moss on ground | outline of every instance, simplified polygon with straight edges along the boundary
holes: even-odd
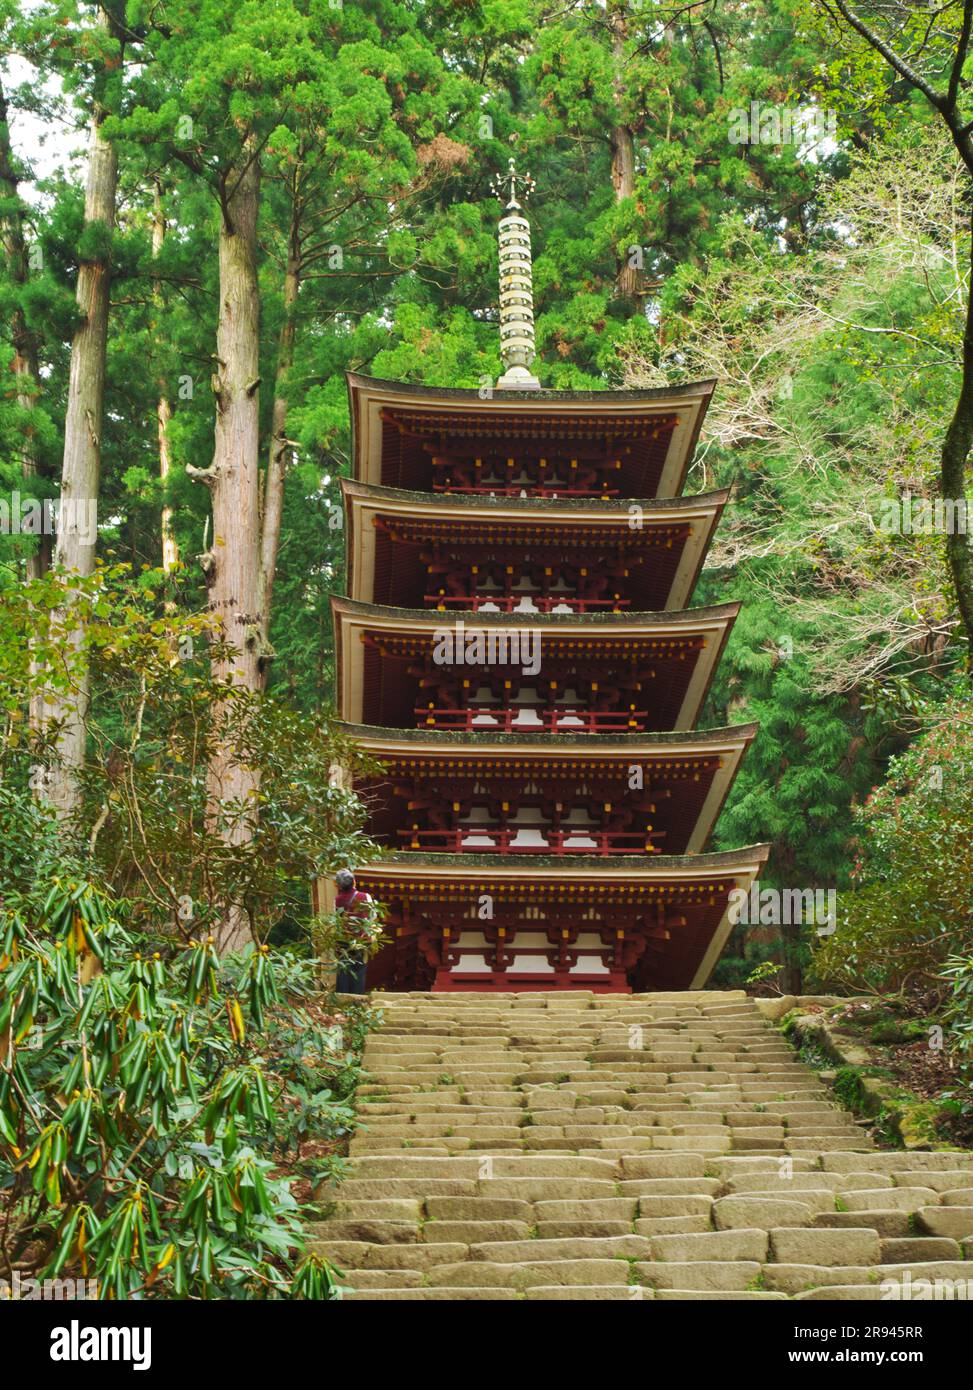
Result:
[[[801,1058],[829,1084],[837,1101],[847,1110],[872,1121],[872,1137],[885,1147],[896,1149],[949,1149],[950,1127],[960,1106],[949,1094],[932,1097],[917,1095],[904,1081],[894,1048],[926,1039],[930,1026],[927,1019],[899,1017],[893,1008],[880,1005],[856,1015],[843,1005],[830,1010],[809,1013],[797,1008],[780,1019],[779,1029],[798,1051]]]

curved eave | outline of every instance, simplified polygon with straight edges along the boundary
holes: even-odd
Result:
[[[582,632],[593,630],[647,632],[657,628],[669,629],[683,627],[688,631],[712,623],[735,618],[742,605],[737,601],[731,603],[690,609],[635,612],[572,614],[495,613],[462,615],[466,629],[519,627]],[[409,609],[358,602],[349,598],[336,596],[331,599],[334,612],[375,620],[387,628],[439,629],[443,626],[444,614],[430,609]]]
[[[705,731],[623,735],[599,734],[563,735],[498,734],[384,729],[373,726],[340,724],[341,731],[364,752],[381,764],[418,755],[469,764],[471,776],[481,760],[536,758],[550,765],[562,761],[583,762],[615,758],[626,775],[635,760],[652,776],[652,765],[669,759],[719,758],[719,765],[711,775],[686,841],[686,853],[696,854],[705,848],[741,765],[744,756],[757,731],[757,724]]]
[[[495,733],[491,731],[455,732],[420,729],[399,729],[338,721],[338,727],[351,739],[372,751],[379,748],[408,750],[416,745],[440,749],[450,756],[469,752],[501,752],[505,750],[555,754],[559,749],[572,756],[589,751],[600,756],[615,749],[626,756],[636,750],[677,748],[682,752],[695,750],[713,752],[723,747],[749,743],[759,730],[757,723],[697,731],[620,734],[549,734],[540,738],[529,733]]]
[[[549,888],[569,889],[574,883],[587,890],[616,887],[621,891],[646,889],[647,905],[652,904],[652,888],[721,886],[726,900],[715,927],[690,959],[686,989],[700,989],[706,984],[732,930],[729,893],[733,890],[747,892],[769,855],[769,845],[763,844],[721,853],[684,856],[651,856],[635,866],[627,856],[607,858],[530,856],[529,863],[520,865],[507,856],[499,865],[493,856],[392,853],[355,870],[359,883],[368,890],[374,888],[377,894],[395,892],[397,883],[414,891],[435,887],[454,897],[467,890],[500,894],[509,887],[538,891]],[[330,883],[321,879],[317,891],[318,910],[326,910],[334,895]]]
[[[636,505],[646,514],[677,512],[726,504],[733,490],[729,487],[706,493],[650,500],[631,498],[594,499],[571,497],[564,498],[510,497],[483,495],[432,493],[363,482],[349,478],[341,478],[340,483],[343,494],[348,497],[402,504],[411,515],[424,512],[446,514],[482,513],[492,517],[509,511],[514,516],[535,514],[556,519],[563,514],[581,513],[586,519],[597,520],[615,514],[626,517]]]
[[[413,633],[430,638],[446,629],[469,634],[495,629],[506,634],[521,628],[540,634],[540,644],[556,635],[568,637],[698,637],[704,641],[682,685],[675,687],[679,697],[677,706],[670,707],[669,721],[673,730],[688,730],[694,726],[741,604],[735,603],[689,610],[645,613],[567,614],[444,614],[429,610],[410,610],[362,603],[349,599],[333,597],[331,601],[334,627],[338,709],[339,717],[350,722],[362,722],[364,711],[364,667],[362,639],[367,632],[400,635]]]
[[[632,863],[633,856],[514,856],[420,853],[405,851],[390,851],[355,870],[357,876],[384,874],[404,878],[419,876],[434,879],[445,877],[451,880],[475,879],[478,883],[488,878],[511,882],[525,877],[555,884],[566,881],[582,883],[590,881],[648,883],[661,879],[677,881],[716,880],[759,867],[769,858],[770,844],[760,844],[732,850],[692,855],[666,855],[639,856],[637,865]]]
[[[439,387],[372,377],[348,370],[345,375],[349,393],[375,392],[413,403],[422,402],[453,404],[466,403],[478,407],[508,410],[512,404],[522,403],[526,408],[538,403],[547,403],[555,405],[578,403],[588,405],[651,404],[653,408],[679,400],[711,397],[717,383],[717,377],[680,385],[633,389],[628,388],[584,391],[541,389],[518,391],[504,390],[485,400],[477,387]]]
[[[716,383],[716,378],[678,386],[630,390],[579,391],[496,391],[485,400],[476,388],[427,386],[417,383],[393,382],[348,371],[346,378],[349,395],[355,477],[364,482],[381,483],[382,410],[399,406],[434,414],[439,410],[460,406],[476,411],[487,423],[491,414],[521,412],[570,418],[571,414],[618,413],[634,416],[666,410],[678,417],[656,492],[659,497],[674,497],[680,493]]]
[[[435,522],[482,520],[484,526],[505,519],[517,526],[531,522],[566,525],[579,524],[609,530],[624,527],[627,533],[647,534],[655,527],[672,526],[675,521],[690,526],[690,536],[681,542],[680,558],[665,599],[667,608],[678,609],[689,603],[717,525],[731,492],[728,488],[704,494],[643,502],[637,499],[541,499],[432,494],[341,479],[341,487],[346,519],[346,572],[349,595],[359,601],[374,601],[376,517],[427,518]],[[633,529],[631,519],[638,507],[638,527]]]

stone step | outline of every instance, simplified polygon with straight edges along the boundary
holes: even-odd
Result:
[[[710,1218],[706,1215],[701,1214],[694,1216],[638,1217],[633,1225],[636,1234],[648,1236],[660,1236],[694,1234],[700,1234],[710,1232],[712,1228]]]
[[[716,1228],[722,1230],[756,1228],[769,1230],[773,1227],[788,1226],[808,1226],[812,1224],[815,1213],[812,1204],[797,1200],[784,1200],[758,1194],[753,1196],[728,1196],[717,1199],[713,1204],[713,1218]]]
[[[973,1277],[973,1262],[951,1261],[911,1262],[885,1265],[825,1266],[809,1264],[770,1263],[763,1268],[766,1287],[778,1290],[792,1296],[819,1286],[875,1284],[887,1279],[892,1287],[919,1279],[955,1281],[961,1279],[968,1281]]]
[[[973,1240],[973,1206],[950,1205],[922,1206],[916,1210],[916,1219],[918,1227],[928,1235],[950,1238],[954,1240]]]
[[[634,1221],[641,1202],[635,1197],[610,1197],[585,1201],[558,1199],[536,1201],[533,1206],[533,1211],[538,1221],[576,1221],[580,1222],[596,1220]]]
[[[404,1155],[400,1157],[366,1157],[355,1162],[355,1173],[357,1177],[418,1176],[433,1178],[483,1176],[484,1160],[468,1157],[446,1158],[425,1158],[417,1156]],[[507,1156],[498,1156],[492,1160],[492,1176],[551,1177],[586,1177],[614,1178],[619,1168],[613,1160],[587,1159],[576,1156],[558,1158]]]
[[[341,1184],[340,1191],[344,1197],[373,1199],[406,1198],[421,1200],[436,1196],[450,1196],[475,1197],[477,1193],[477,1184],[474,1178],[428,1178],[419,1175],[408,1178],[382,1177],[370,1178],[349,1177]],[[336,1194],[333,1188],[322,1187],[317,1190],[318,1201],[333,1200]]]
[[[946,1205],[973,1205],[973,1188],[969,1172],[945,1172],[904,1170],[893,1174],[893,1182],[897,1185],[927,1187],[939,1193],[941,1202]]]
[[[485,1261],[489,1263],[515,1263],[569,1261],[595,1259],[650,1259],[652,1252],[652,1240],[632,1233],[615,1237],[577,1237],[557,1239],[534,1238],[518,1242],[491,1242],[470,1246],[469,1257],[471,1261]]]
[[[882,1258],[881,1240],[874,1230],[863,1226],[833,1229],[774,1228],[769,1231],[771,1257],[776,1263],[831,1266],[878,1263]]]
[[[489,1287],[449,1287],[441,1288],[424,1287],[420,1288],[377,1288],[352,1291],[344,1296],[355,1301],[511,1301],[519,1299],[520,1295],[515,1288]]]
[[[906,1279],[968,1279],[973,1264],[973,1155],[956,1151],[881,1152],[741,991],[610,997],[580,991],[565,995],[450,996],[432,993],[382,996],[383,1025],[366,1043],[367,1076],[358,1092],[360,1127],[351,1144],[352,1174],[341,1186],[318,1189],[324,1218],[311,1228],[311,1245],[339,1269],[347,1298],[371,1300],[640,1301],[865,1298]]]
[[[425,1240],[466,1243],[470,1246],[502,1242],[506,1243],[527,1242],[531,1236],[531,1227],[526,1221],[508,1220],[429,1220],[424,1227]]]
[[[567,1198],[580,1199],[610,1197],[618,1195],[615,1181],[593,1178],[559,1178],[555,1183],[547,1176],[532,1177],[499,1177],[483,1180],[479,1184],[479,1191],[490,1197],[512,1197],[531,1202],[541,1201],[550,1197],[552,1190]]]
[[[410,1222],[370,1220],[362,1218],[348,1219],[334,1218],[325,1223],[327,1227],[326,1239],[330,1240],[388,1244],[399,1243],[404,1244],[416,1242],[419,1236],[420,1227],[418,1221]]]
[[[533,1230],[537,1238],[543,1240],[562,1240],[578,1238],[611,1238],[634,1234],[647,1234],[636,1230],[638,1222],[634,1220],[599,1219],[595,1218],[583,1221],[575,1219],[565,1221],[553,1220],[539,1220]]]
[[[462,1221],[479,1219],[491,1221],[532,1221],[535,1210],[529,1202],[512,1199],[503,1199],[478,1196],[472,1198],[432,1197],[425,1202],[427,1217],[439,1220],[453,1220]]]
[[[670,1177],[642,1178],[620,1181],[617,1185],[617,1195],[632,1196],[707,1195],[711,1197],[719,1192],[722,1186],[718,1179],[705,1177],[690,1178]]]
[[[909,1151],[876,1153],[872,1155],[870,1166],[875,1172],[892,1173],[899,1171],[937,1171],[941,1172],[967,1170],[973,1169],[973,1153],[962,1153],[954,1151],[924,1152]],[[826,1155],[822,1163],[824,1170],[833,1172],[856,1171],[860,1163],[857,1153],[834,1152]]]
[[[898,1238],[908,1236],[912,1229],[912,1221],[908,1213],[899,1211],[878,1211],[872,1210],[867,1213],[830,1211],[818,1212],[815,1216],[813,1223],[815,1227],[829,1229],[860,1228],[865,1221],[882,1238]]]
[[[569,1285],[594,1284],[624,1286],[629,1282],[629,1264],[625,1259],[602,1258],[579,1258],[547,1261],[532,1259],[528,1262],[489,1262],[485,1260],[463,1262],[440,1266],[430,1270],[428,1280],[429,1286],[452,1289],[495,1286],[526,1289],[532,1285]]]
[[[801,1205],[809,1209],[814,1215],[836,1211],[837,1198],[835,1192],[825,1188],[819,1189],[803,1187],[790,1195]],[[768,1187],[755,1189],[743,1195],[767,1202],[775,1202],[788,1193],[784,1193],[777,1187]],[[857,1224],[861,1225],[865,1215],[858,1212],[859,1220]]]
[[[308,1249],[325,1256],[341,1269],[352,1271],[359,1268],[390,1270],[418,1270],[425,1273],[435,1268],[468,1260],[469,1244],[462,1242],[447,1242],[431,1241],[407,1244],[378,1244],[367,1242],[339,1241],[325,1237],[309,1242]]]
[[[423,1214],[423,1202],[417,1199],[397,1198],[344,1200],[339,1196],[333,1211],[327,1214],[335,1220],[382,1220],[418,1222]]]
[[[890,1187],[892,1188],[864,1189],[843,1192],[841,1198],[844,1208],[849,1211],[866,1212],[873,1209],[883,1210],[894,1209],[912,1213],[918,1212],[920,1208],[926,1208],[936,1201],[936,1195],[931,1189],[916,1187]]]
[[[636,1285],[581,1285],[575,1286],[541,1285],[529,1287],[523,1292],[523,1298],[527,1301],[640,1301],[644,1298],[653,1298],[652,1291]]]
[[[883,1239],[881,1243],[881,1263],[886,1264],[896,1264],[915,1261],[923,1262],[960,1260],[964,1256],[960,1245],[953,1239],[931,1237],[912,1236]]]
[[[892,1190],[894,1186],[892,1179],[887,1175],[868,1172],[835,1174],[813,1169],[790,1173],[786,1168],[782,1169],[779,1160],[773,1160],[763,1171],[749,1172],[739,1172],[724,1179],[727,1190],[741,1195],[751,1191],[773,1187],[779,1188],[782,1195],[797,1194],[803,1189],[827,1190],[837,1193],[848,1193],[860,1190]]]
[[[732,1262],[739,1261],[765,1261],[768,1254],[768,1233],[758,1228],[743,1228],[739,1229],[654,1237],[651,1242],[652,1259],[669,1262],[716,1261]]]
[[[723,1292],[755,1289],[761,1274],[761,1264],[755,1260],[700,1259],[694,1260],[643,1263],[638,1261],[634,1266],[636,1275],[642,1283],[656,1290]]]
[[[672,1289],[659,1287],[652,1292],[653,1299],[665,1301],[713,1301],[786,1300],[786,1295],[780,1293],[758,1289],[733,1290],[705,1288],[699,1290],[683,1289]]]
[[[339,1286],[349,1290],[343,1297],[355,1297],[365,1290],[385,1290],[421,1287],[423,1282],[422,1272],[417,1270],[400,1270],[396,1271],[361,1269],[357,1269],[339,1282]]]

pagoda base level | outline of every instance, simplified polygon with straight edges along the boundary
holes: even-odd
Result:
[[[500,971],[459,971],[441,968],[436,973],[431,989],[436,992],[478,992],[482,993],[545,992],[566,992],[577,989],[586,992],[629,994],[632,990],[624,971],[591,973]]]

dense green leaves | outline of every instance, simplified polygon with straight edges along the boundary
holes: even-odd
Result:
[[[547,387],[588,389],[720,377],[689,488],[734,488],[697,600],[744,603],[705,713],[708,724],[754,720],[761,726],[716,833],[718,847],[770,839],[769,882],[786,886],[848,886],[857,806],[950,692],[961,657],[942,535],[883,531],[876,520],[902,493],[934,497],[937,450],[955,395],[969,257],[969,200],[947,141],[934,139],[929,115],[868,47],[820,20],[820,7],[792,0],[697,5],[389,0],[340,5],[324,0],[182,0],[109,6],[115,30],[99,28],[95,5],[59,1],[20,15],[0,3],[1,52],[34,64],[35,82],[4,82],[12,144],[0,219],[25,235],[26,274],[9,255],[0,269],[0,494],[55,494],[79,262],[107,245],[105,227],[84,228],[81,177],[68,163],[43,179],[22,156],[41,120],[80,143],[96,100],[119,155],[98,543],[107,568],[76,596],[94,679],[88,757],[75,845],[90,872],[134,908],[142,927],[203,942],[222,901],[241,901],[259,933],[307,929],[309,878],[362,855],[362,809],[330,782],[330,762],[345,751],[327,722],[335,678],[329,598],[344,587],[338,481],[350,467],[345,371],[469,388],[498,376],[494,175],[513,148],[538,182],[531,204],[540,376]],[[219,226],[247,159],[259,162],[260,454],[265,475],[275,446],[283,450],[286,479],[271,620],[270,700],[228,694],[208,681],[207,585],[195,558],[214,544],[207,489],[187,475],[212,461]],[[53,578],[20,591],[33,538],[0,535],[2,801],[13,804],[49,764],[52,749],[30,729],[31,656],[45,658],[48,688],[64,696],[75,675]],[[248,850],[226,845],[207,817],[206,756],[227,735],[261,772],[260,826]],[[838,116],[835,140],[735,139],[741,113],[811,108]],[[39,815],[25,798],[0,849],[0,867],[16,885],[31,840],[53,855]],[[38,358],[32,396],[17,390],[14,348],[25,324]],[[738,982],[769,943],[740,940],[723,977]],[[922,62],[934,68],[951,36],[952,12],[929,36]],[[795,984],[809,944],[795,933],[779,942]],[[161,574],[163,510],[182,562]],[[164,402],[169,470],[163,478],[158,427]],[[247,806],[224,806],[224,830],[246,817]],[[26,439],[37,471],[25,478]]]
[[[162,574],[144,571],[136,582],[125,565],[100,569],[87,581],[71,581],[76,613],[84,623],[84,642],[68,655],[63,640],[64,581],[52,573],[28,585],[0,587],[0,708],[9,724],[0,757],[0,798],[43,790],[56,730],[31,728],[23,713],[32,698],[55,683],[70,696],[77,667],[91,661],[96,693],[88,723],[91,752],[82,778],[82,799],[74,822],[61,824],[61,835],[137,914],[143,927],[187,939],[213,931],[226,900],[240,903],[261,940],[281,921],[309,924],[311,880],[371,853],[362,833],[366,809],[334,779],[335,762],[353,766],[357,757],[326,719],[299,713],[280,696],[260,698],[216,680],[210,672],[211,622],[207,614],[190,614],[168,597]],[[249,816],[251,807],[226,798],[215,809],[206,776],[210,750],[218,739],[232,739],[236,758],[260,774],[259,820],[250,838],[230,843],[222,832]],[[3,888],[18,886],[32,863],[28,850],[46,821],[26,796],[23,822],[11,817],[11,842],[0,842]]]
[[[888,780],[873,791],[856,818],[861,847],[854,868],[854,889],[842,897],[838,929],[817,951],[814,964],[821,977],[855,989],[905,992],[912,990],[945,994],[943,970],[950,956],[966,957],[973,948],[973,908],[970,898],[973,810],[973,741],[969,700],[957,698],[943,708],[929,730],[890,765]]]
[[[88,880],[68,877],[41,883],[7,897],[0,914],[0,1147],[5,1175],[0,1189],[7,1210],[3,1258],[35,1277],[92,1279],[101,1298],[333,1297],[338,1277],[320,1259],[305,1255],[301,1211],[278,1161],[306,1133],[310,1111],[316,1139],[339,1140],[354,1124],[346,1098],[353,1076],[343,1038],[305,1008],[317,988],[313,968],[262,948],[219,963],[209,942],[156,943],[120,923],[113,903]]]

